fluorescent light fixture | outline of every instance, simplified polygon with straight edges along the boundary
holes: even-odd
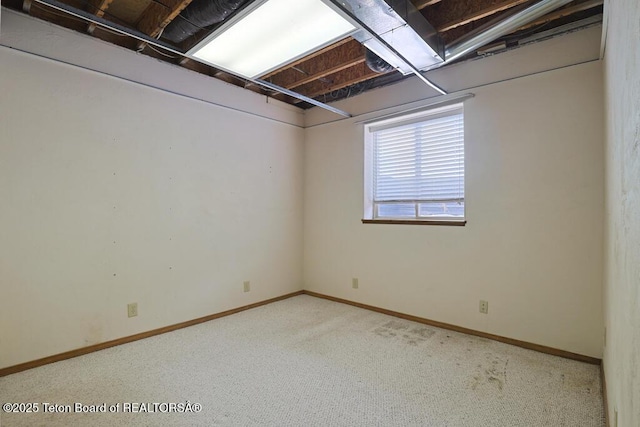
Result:
[[[345,37],[355,31],[356,27],[321,0],[258,0],[240,12],[187,53],[214,66],[251,79],[256,78]]]

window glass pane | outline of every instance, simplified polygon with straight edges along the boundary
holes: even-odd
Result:
[[[428,203],[419,203],[419,217],[426,217],[435,216],[440,217],[464,217],[464,202],[428,202]]]
[[[377,205],[378,209],[378,217],[385,217],[389,218],[393,217],[402,218],[415,218],[415,204],[381,204]]]
[[[371,134],[371,199],[375,208],[374,215],[380,218],[422,218],[437,217],[464,218],[464,120],[462,107],[459,103],[449,109],[407,119],[384,123],[374,128]]]

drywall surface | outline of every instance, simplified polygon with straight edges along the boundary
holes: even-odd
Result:
[[[305,154],[305,220],[304,273],[305,289],[482,331],[596,357],[602,357],[603,159],[603,106],[601,62],[596,61],[474,89],[475,97],[465,102],[466,198],[468,224],[464,227],[362,224],[363,206],[363,126],[357,118],[307,128]],[[378,91],[381,97],[403,92],[402,83]],[[489,301],[489,314],[479,314],[480,299]],[[355,110],[366,109],[357,97],[350,99]],[[359,289],[352,289],[352,278],[359,278]]]
[[[0,51],[0,368],[184,321],[300,290],[302,280],[303,130],[296,126],[212,105],[5,48]],[[138,317],[127,318],[127,303],[138,302]],[[251,281],[251,292],[243,293],[243,281]]]
[[[607,1],[605,7],[608,18],[605,60],[606,124],[606,157],[605,270],[604,306],[607,335],[604,360],[608,394],[609,414],[613,427],[616,409],[618,413],[618,427],[634,427],[640,425],[640,54],[640,4],[635,0]]]

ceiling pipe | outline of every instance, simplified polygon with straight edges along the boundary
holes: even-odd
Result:
[[[377,54],[365,47],[365,62],[368,67],[374,72],[382,74],[394,71],[395,68],[390,64],[380,57]]]
[[[194,0],[173,20],[167,25],[162,33],[162,37],[175,43],[179,43],[191,36],[197,33],[201,29],[223,21],[244,4],[246,0]]]
[[[371,28],[370,23],[364,22],[363,17],[355,14],[350,4],[344,0],[326,0],[328,4],[332,4],[335,8],[341,12],[342,16],[347,17],[358,27],[365,32],[381,46],[397,58],[404,64],[406,65],[407,69],[417,77],[424,83],[442,95],[446,95],[447,92],[434,83],[427,79],[417,67],[401,53],[390,43],[375,30]]]
[[[445,63],[437,64],[429,69],[438,68],[443,65],[451,62],[499,38],[516,30],[522,26],[554,10],[571,2],[573,0],[542,0],[534,4],[518,11],[505,18],[500,18],[496,21],[489,22],[470,34],[459,39],[445,48]]]

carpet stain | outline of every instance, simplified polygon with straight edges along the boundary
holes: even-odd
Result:
[[[417,345],[420,343],[425,341],[434,335],[436,331],[430,328],[416,325],[406,322],[393,320],[373,330],[373,333],[381,337],[389,339],[396,339],[404,342],[410,345]]]
[[[587,393],[591,393],[595,391],[599,391],[596,386],[595,380],[591,377],[579,376],[567,374],[562,374],[562,382],[563,388]]]
[[[478,364],[476,368],[476,371],[470,380],[469,386],[473,391],[479,388],[484,389],[497,389],[498,391],[502,391],[507,380],[507,373],[508,359],[503,358],[487,352],[484,363]]]

